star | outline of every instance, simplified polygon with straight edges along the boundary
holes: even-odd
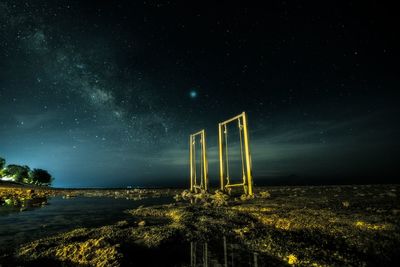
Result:
[[[189,95],[191,96],[189,97],[193,99],[197,98],[198,94],[197,91],[193,90],[191,90]]]

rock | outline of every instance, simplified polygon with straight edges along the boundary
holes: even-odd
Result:
[[[207,202],[204,202],[203,205],[203,207],[207,207],[205,208],[211,207],[211,203]]]
[[[228,203],[229,196],[223,192],[219,190],[216,190],[214,195],[212,196],[211,197],[212,201],[211,201],[214,206],[226,206]]]
[[[33,189],[29,189],[25,192],[29,195],[30,195],[34,193],[35,191]]]
[[[188,200],[192,197],[192,193],[188,190],[184,190],[181,194],[181,196],[184,200]]]
[[[347,201],[343,201],[342,203],[343,207],[348,208],[350,205],[351,204]]]
[[[123,221],[119,221],[115,224],[120,227],[124,227],[129,225],[128,221],[124,220]]]
[[[120,266],[119,260],[123,256],[118,252],[119,245],[112,245],[105,241],[104,237],[97,239],[88,239],[87,241],[81,242],[72,243],[64,245],[57,247],[55,253],[54,257],[63,261],[69,261],[73,263],[78,265],[93,266]]]
[[[287,261],[289,265],[294,265],[298,263],[298,259],[297,258],[294,254],[291,254],[287,256]]]
[[[267,191],[263,191],[259,193],[259,197],[262,198],[270,198],[271,196],[271,194]]]
[[[181,195],[177,194],[174,196],[175,201],[181,201],[182,199]]]

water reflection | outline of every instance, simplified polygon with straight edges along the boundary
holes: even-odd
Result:
[[[38,197],[33,199],[15,200],[10,201],[10,203],[0,206],[0,216],[2,215],[6,215],[12,213],[25,211],[29,211],[46,206],[47,204],[48,206],[48,198],[46,197]]]
[[[241,248],[239,244],[229,243],[225,236],[221,240],[214,242],[190,242],[190,266],[195,267],[222,266],[226,267],[231,266],[250,266],[259,267],[259,257],[258,253],[245,250]]]
[[[122,199],[116,199],[108,197],[77,197],[66,199],[58,196],[49,198],[38,198],[27,200],[16,205],[11,204],[0,206],[0,256],[2,251],[11,249],[19,245],[30,241],[81,227],[96,227],[115,223],[122,220],[136,220],[133,217],[124,213],[125,210],[145,206],[170,203],[171,197],[149,198],[137,201]]]

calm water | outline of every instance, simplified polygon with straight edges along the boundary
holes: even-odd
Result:
[[[170,197],[151,198],[139,200],[116,199],[107,197],[79,197],[68,199],[64,199],[60,197],[55,197],[48,199],[38,199],[33,202],[28,203],[22,212],[20,208],[9,206],[0,206],[0,252],[10,251],[19,245],[30,241],[81,227],[93,227],[116,223],[121,220],[135,220],[132,216],[127,215],[122,211],[142,206],[146,206],[169,203],[174,200]],[[224,237],[216,238],[206,243],[202,242],[176,242],[164,244],[160,248],[145,250],[139,247],[131,248],[121,247],[124,257],[123,266],[141,265],[146,266],[276,266],[280,264],[270,258],[243,249],[240,245],[232,243]],[[10,267],[14,263],[10,258]],[[0,267],[2,260],[0,254]]]
[[[260,254],[243,249],[240,245],[231,243],[224,237],[213,240],[206,243],[202,242],[192,242],[188,243],[186,242],[175,247],[175,250],[170,246],[164,254],[169,254],[169,257],[165,257],[163,264],[166,266],[188,266],[195,267],[200,266],[204,267],[213,266],[252,266],[256,267],[263,266],[281,266],[282,264],[271,258]],[[153,262],[150,262],[149,266],[157,266],[157,261]]]
[[[151,198],[139,200],[116,199],[108,197],[79,197],[67,199],[60,197],[54,197],[49,199],[43,198],[27,204],[25,210],[16,207],[8,206],[0,206],[0,248],[11,249],[20,244],[57,233],[81,227],[100,226],[114,223],[121,220],[133,219],[122,211],[135,208],[141,205],[147,206],[151,205],[169,203],[173,200],[169,197]]]

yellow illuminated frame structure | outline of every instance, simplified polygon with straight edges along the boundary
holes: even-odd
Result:
[[[196,133],[192,134],[191,133],[189,142],[190,146],[190,191],[198,192],[196,190],[201,190],[208,191],[208,164],[206,152],[206,137],[204,129]],[[197,184],[197,179],[196,154],[196,137],[200,136],[200,146],[201,151],[200,162],[200,184]]]
[[[245,112],[241,113],[241,114],[234,117],[223,122],[219,123],[219,151],[220,173],[220,189],[224,191],[228,190],[229,191],[231,187],[238,187],[242,186],[245,194],[252,196],[253,192],[252,168],[250,151],[249,146],[249,138],[247,121],[247,117]],[[227,125],[234,122],[238,123],[240,142],[241,159],[242,169],[242,176],[243,180],[242,183],[230,184],[229,168],[228,147],[228,130]]]

